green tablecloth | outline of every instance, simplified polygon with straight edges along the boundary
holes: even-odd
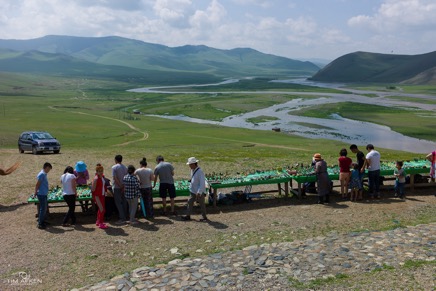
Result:
[[[429,173],[431,165],[429,161],[425,160],[419,160],[415,161],[405,161],[403,167],[407,175],[414,174],[425,174]],[[382,162],[380,174],[383,176],[391,176],[394,174],[395,166],[395,162]],[[291,176],[291,179],[299,183],[314,182],[316,181],[316,174],[310,175],[295,175]],[[333,167],[329,167],[328,170],[329,178],[332,180],[339,180],[339,169],[337,165]],[[367,170],[364,174],[367,175]],[[309,171],[306,168],[305,171]]]
[[[291,177],[288,173],[282,170],[278,170],[276,171],[272,171],[258,172],[244,176],[241,176],[233,178],[220,179],[212,181],[209,181],[211,188],[216,189],[223,188],[227,188],[251,185],[276,184],[289,182]]]
[[[48,203],[53,203],[66,202],[63,198],[62,191],[61,187],[57,186],[50,190],[48,197]],[[180,181],[175,181],[176,193],[177,196],[190,196],[189,187],[189,182],[186,180],[178,180]],[[91,190],[89,186],[78,186],[77,189],[78,197],[77,195],[76,201],[87,201],[92,200],[92,195]],[[159,196],[159,184],[158,182],[152,192],[153,197],[157,198],[161,196]],[[27,200],[28,203],[39,203],[38,199],[32,195]]]

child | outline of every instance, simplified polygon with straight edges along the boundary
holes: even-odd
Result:
[[[348,157],[347,156],[347,151],[344,147],[339,153],[340,157],[338,160],[340,171],[339,178],[341,186],[341,195],[343,200],[346,200],[348,195],[349,184],[350,178],[350,167],[352,163],[352,160]]]
[[[138,179],[134,174],[135,172],[135,167],[132,165],[127,166],[128,174],[124,176],[123,180],[124,188],[124,194],[128,204],[130,213],[130,220],[129,222],[131,225],[139,223],[135,219],[137,209],[138,205],[138,199],[140,196],[140,183]]]
[[[38,197],[39,203],[38,225],[36,226],[40,229],[45,229],[47,224],[45,221],[46,214],[48,206],[47,196],[49,191],[49,186],[48,182],[47,175],[50,171],[52,169],[52,165],[47,162],[43,164],[43,168],[37,176],[37,182],[35,188],[34,195]]]
[[[404,187],[406,180],[406,174],[403,168],[402,169],[403,163],[402,161],[397,161],[396,164],[396,170],[394,170],[394,176],[396,177],[395,186],[395,197],[399,197],[400,199],[404,199],[405,197],[404,191]]]
[[[96,166],[96,174],[93,180],[92,184],[92,188],[91,188],[94,201],[98,208],[97,215],[96,225],[101,229],[106,229],[109,227],[104,223],[105,205],[105,195],[107,188],[103,175],[104,169],[102,166]]]
[[[359,164],[356,163],[352,165],[353,169],[351,173],[351,178],[349,186],[351,190],[351,201],[363,200],[362,199],[362,187]]]
[[[79,186],[86,186],[88,182],[89,178],[89,173],[87,169],[87,165],[82,161],[78,161],[75,166],[74,174],[76,177],[76,185]],[[86,212],[90,209],[88,209],[89,206],[88,201],[79,201],[80,204],[82,209],[82,212]]]

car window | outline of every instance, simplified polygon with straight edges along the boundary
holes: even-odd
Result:
[[[40,139],[38,140],[45,139],[53,139],[53,137],[48,133],[34,133],[33,135],[33,139]]]

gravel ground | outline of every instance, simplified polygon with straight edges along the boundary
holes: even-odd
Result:
[[[77,156],[56,155],[47,156],[19,155],[14,152],[1,150],[2,165],[9,165],[20,159],[25,162],[14,174],[1,178],[0,203],[0,230],[2,234],[0,253],[0,290],[18,289],[45,290],[69,289],[99,282],[142,266],[151,266],[177,258],[202,256],[209,253],[223,252],[257,244],[298,240],[324,235],[332,231],[347,233],[353,231],[386,229],[422,223],[436,222],[436,200],[433,187],[416,189],[405,201],[393,198],[391,190],[384,190],[385,198],[381,200],[354,203],[333,197],[331,205],[315,205],[315,195],[301,200],[291,198],[268,196],[272,199],[262,199],[239,205],[221,206],[216,209],[208,208],[210,223],[184,222],[178,217],[157,216],[153,223],[142,219],[137,227],[118,226],[109,221],[110,228],[106,231],[95,228],[93,215],[78,213],[78,224],[75,229],[61,227],[61,220],[67,208],[52,209],[49,221],[52,225],[46,230],[37,230],[35,218],[36,207],[24,203],[34,186],[34,177],[39,170],[40,164],[49,156],[56,168],[49,174],[51,184],[56,184],[66,163],[73,164]],[[431,290],[435,279],[435,265],[423,265],[409,268],[388,269],[322,283],[318,285],[302,285],[297,282],[263,282],[260,277],[258,282],[246,287],[253,290],[278,289],[369,290],[415,289]],[[109,165],[112,160],[90,155],[80,157],[90,164],[100,161]],[[12,285],[20,276],[19,272],[25,272],[33,285]],[[171,254],[173,248],[178,248],[178,254]],[[180,203],[179,214],[185,210]],[[193,215],[197,220],[200,215]]]

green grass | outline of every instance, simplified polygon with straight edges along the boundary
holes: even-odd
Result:
[[[406,260],[404,263],[403,268],[418,268],[425,265],[432,265],[436,266],[436,261],[432,260],[434,261],[413,260]]]
[[[188,92],[197,91],[203,92],[207,91],[214,92],[241,91],[267,91],[278,90],[282,91],[303,92],[335,93],[342,94],[346,94],[345,90],[338,90],[329,88],[325,88],[313,86],[303,85],[290,83],[270,82],[273,79],[261,78],[257,78],[253,79],[243,79],[238,82],[220,85],[215,85],[196,87],[190,87],[171,89],[173,88],[162,89],[168,91],[174,90],[177,91],[184,91]]]
[[[213,125],[199,124],[142,116],[137,120],[127,120],[124,110],[139,109],[147,113],[161,114],[165,112],[186,114],[190,111],[193,117],[219,119],[234,113],[249,111],[288,101],[294,98],[313,98],[313,96],[305,96],[278,94],[186,94],[137,94],[126,91],[130,84],[102,80],[42,77],[16,74],[5,74],[0,81],[0,123],[4,125],[0,139],[0,148],[15,148],[19,133],[28,130],[47,130],[62,142],[62,150],[98,149],[103,153],[110,153],[122,147],[125,152],[136,152],[138,148],[146,148],[148,152],[157,152],[170,157],[175,161],[180,161],[194,154],[212,162],[223,163],[234,169],[240,164],[245,169],[254,169],[258,167],[283,166],[299,162],[306,162],[322,147],[324,156],[329,163],[336,163],[337,149],[343,147],[343,142],[315,139],[308,139],[281,133],[234,128],[227,128]],[[386,159],[410,159],[416,156],[412,154],[391,150],[383,152]],[[379,118],[384,119],[390,113],[381,111]],[[144,132],[148,134],[148,140],[141,140]],[[128,122],[137,129],[132,129],[122,122]],[[178,109],[181,104],[190,105],[186,108]],[[411,125],[424,128],[416,122]],[[398,108],[399,113],[408,112]],[[352,103],[343,109],[352,108]],[[265,158],[260,162],[259,157]],[[428,134],[433,133],[431,128]],[[288,156],[292,158],[282,159]]]
[[[368,91],[392,92],[415,94],[436,95],[436,85],[407,85],[401,84],[393,86],[393,85],[382,84],[374,83],[364,83],[366,84],[359,83],[347,84],[344,88],[361,90]],[[365,93],[364,96],[368,96]],[[371,92],[367,94],[372,94]]]
[[[262,115],[262,116],[255,117],[246,119],[246,121],[254,124],[266,122],[272,121],[279,120],[279,118],[271,116],[266,116]]]
[[[433,125],[436,120],[436,115],[431,111],[416,110],[394,107],[388,107],[369,104],[364,104],[348,102],[342,102],[344,103],[325,104],[308,108],[302,109],[298,111],[292,111],[292,115],[296,115],[320,118],[331,118],[331,115],[336,113],[343,117],[358,120],[371,122],[389,126],[393,130],[401,133],[405,135],[428,140],[436,141],[436,129]]]
[[[386,98],[396,100],[411,102],[426,104],[436,104],[436,99],[430,99],[420,98],[401,96],[388,96],[384,98]]]
[[[304,98],[302,99],[315,98],[312,96],[303,96],[288,94],[259,94],[241,93],[231,94],[227,93],[209,94],[159,94],[154,93],[150,94],[140,94],[136,95],[136,108],[147,114],[164,115],[183,115],[195,118],[214,120],[221,120],[226,117],[260,109],[287,102],[297,98]]]
[[[339,274],[324,279],[324,278],[317,279],[306,282],[302,282],[294,278],[289,278],[289,282],[291,287],[301,290],[316,290],[330,284],[338,284],[345,281],[345,280],[349,278],[349,276],[345,274],[340,274],[339,272]]]

